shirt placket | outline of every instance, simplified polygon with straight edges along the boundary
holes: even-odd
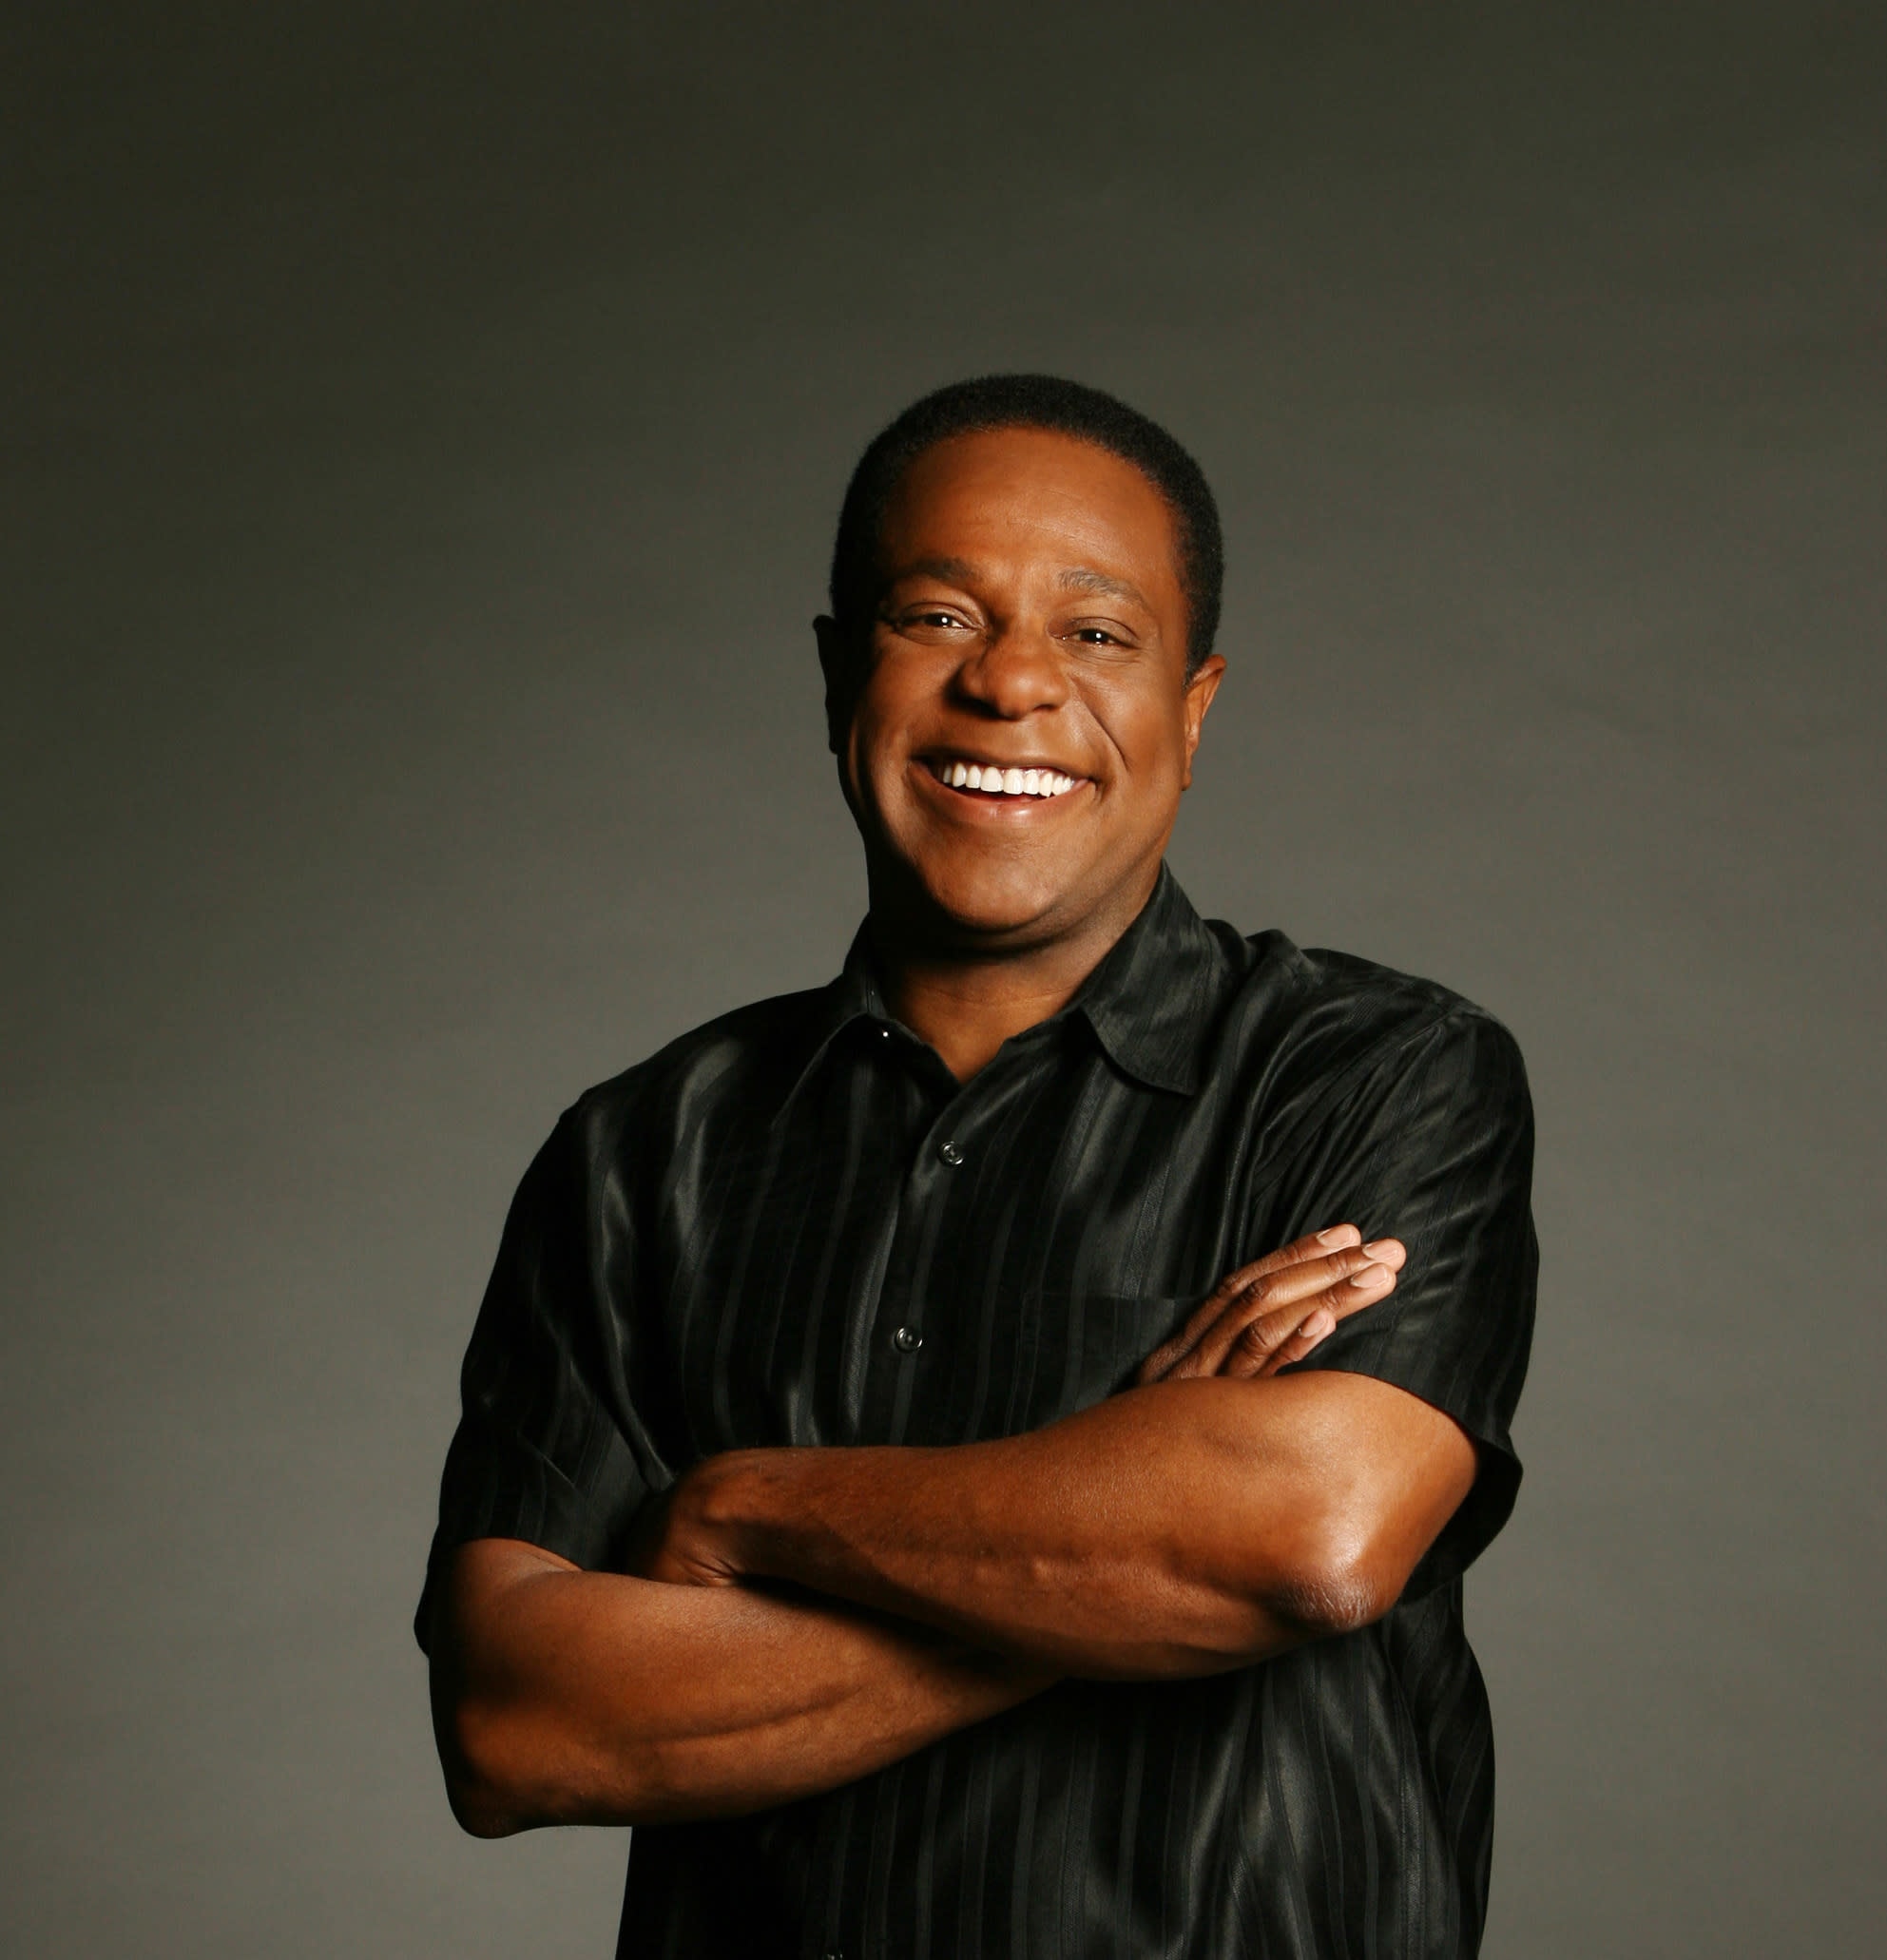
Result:
[[[965,1228],[975,1174],[979,1114],[992,1101],[987,1070],[962,1088],[951,1084],[934,1057],[927,1054],[919,1065],[939,1074],[934,1112],[908,1145],[909,1158],[899,1190],[898,1209],[871,1330],[864,1440],[895,1444],[903,1442],[915,1398],[921,1394],[924,1378],[946,1357],[941,1351],[952,1332],[931,1317],[930,1276],[943,1234]]]

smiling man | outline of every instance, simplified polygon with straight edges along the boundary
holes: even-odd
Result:
[[[569,1821],[634,1824],[621,1953],[746,1960],[1458,1955],[1476,1950],[1486,1903],[1493,1794],[1489,1707],[1462,1626],[1461,1573],[1507,1519],[1519,1477],[1508,1436],[1532,1325],[1531,1121],[1518,1053],[1495,1021],[1435,984],[1198,918],[1162,861],[1217,685],[1220,539],[1210,490],[1174,439],[1109,396],[1047,376],[1000,376],[946,389],[909,409],[866,451],[845,498],[819,646],[838,779],[865,844],[871,911],[836,982],[723,1016],[577,1101],[524,1178],[471,1345],[419,1627],[432,1658],[434,1719],[454,1814],[481,1835]]]

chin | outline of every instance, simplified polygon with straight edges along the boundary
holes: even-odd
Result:
[[[1056,877],[1045,868],[993,865],[972,869],[961,867],[921,876],[919,881],[931,907],[959,932],[981,939],[1028,935],[1030,928],[1047,924],[1064,912],[1069,894],[1066,881]]]

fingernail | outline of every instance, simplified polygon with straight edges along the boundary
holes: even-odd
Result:
[[[1343,1242],[1354,1228],[1347,1225],[1341,1225],[1321,1231],[1316,1235],[1318,1243],[1326,1247],[1334,1247]]]
[[[1365,1243],[1361,1249],[1373,1259],[1386,1262],[1393,1255],[1400,1250],[1399,1241],[1386,1239]]]
[[[1381,1265],[1371,1265],[1351,1276],[1348,1283],[1353,1287],[1360,1289],[1374,1289],[1389,1277],[1389,1269]]]
[[[1315,1338],[1320,1338],[1330,1333],[1336,1324],[1334,1316],[1326,1309],[1319,1309],[1306,1319],[1300,1331],[1301,1335]]]

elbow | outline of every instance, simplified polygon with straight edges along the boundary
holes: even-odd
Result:
[[[447,1781],[448,1801],[454,1820],[469,1836],[488,1840],[510,1836],[529,1827],[529,1820],[506,1806],[499,1797],[480,1785],[448,1776]]]
[[[1332,1533],[1296,1558],[1265,1586],[1265,1606],[1280,1622],[1305,1641],[1356,1632],[1378,1621],[1395,1605],[1407,1581],[1408,1573],[1375,1547],[1341,1533]]]
[[[448,1801],[454,1819],[467,1835],[487,1840],[511,1835],[541,1820],[530,1815],[514,1746],[508,1742],[504,1719],[467,1697],[435,1713],[435,1732]]]
[[[1381,1618],[1395,1603],[1396,1594],[1375,1583],[1371,1575],[1340,1565],[1293,1575],[1277,1587],[1268,1603],[1275,1615],[1307,1641],[1357,1631]]]
[[[678,1791],[664,1751],[644,1739],[618,1737],[607,1752],[550,1709],[466,1696],[435,1715],[435,1728],[448,1801],[456,1823],[470,1835],[483,1839],[502,1838],[539,1827],[593,1824],[620,1826],[668,1821],[676,1812]]]
[[[434,1728],[448,1800],[454,1819],[468,1835],[484,1839],[504,1837],[542,1826],[594,1822],[640,1821],[620,1813],[635,1806],[637,1794],[629,1761],[618,1760],[610,1777],[600,1777],[593,1752],[557,1711],[528,1697],[468,1688],[434,1703]]]
[[[477,1838],[499,1838],[549,1824],[638,1822],[626,1813],[640,1806],[647,1749],[599,1721],[595,1697],[558,1657],[569,1647],[569,1616],[556,1611],[568,1596],[562,1573],[546,1568],[548,1555],[524,1547],[474,1544],[461,1548],[435,1601],[429,1629],[429,1684],[433,1728],[448,1802],[459,1828]]]

